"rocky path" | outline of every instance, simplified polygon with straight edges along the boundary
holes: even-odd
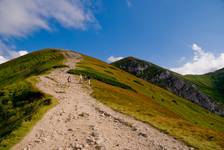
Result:
[[[72,82],[68,84],[67,80],[68,74],[65,72],[69,69],[55,69],[50,74],[41,76],[40,81],[37,86],[42,91],[51,95],[58,99],[59,103],[58,105],[46,113],[44,117],[37,123],[29,134],[19,143],[12,148],[15,150],[149,150],[178,149],[180,150],[189,149],[187,146],[171,137],[160,132],[156,129],[150,126],[125,115],[118,113],[99,103],[93,98],[90,95],[90,88],[84,88],[82,84],[78,84],[78,78],[74,76],[72,78]],[[71,67],[77,60],[71,60],[67,64]]]

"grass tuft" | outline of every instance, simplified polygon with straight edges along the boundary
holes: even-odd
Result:
[[[131,90],[134,91],[131,87],[125,84],[118,81],[117,80],[117,79],[108,75],[101,73],[100,73],[93,69],[87,69],[89,70],[85,69],[85,70],[72,69],[68,71],[68,73],[78,75],[82,74],[83,75],[89,76],[90,78],[95,79],[99,81],[101,81],[107,84],[108,84],[119,87],[125,89]]]
[[[60,51],[56,50],[48,49],[40,51],[31,53],[0,65],[0,149],[8,149],[22,139],[23,137],[42,116],[45,112],[56,104],[56,101],[47,95],[38,90],[35,86],[37,80],[36,75],[41,75],[39,74],[45,73],[53,68],[65,67],[62,63],[64,59],[63,55]]]
[[[140,82],[141,81],[136,80],[134,80],[132,81],[142,86],[143,86],[145,85]]]
[[[137,119],[149,124],[157,128],[163,132],[175,137],[176,139],[181,140],[187,144],[197,149],[210,150],[217,149],[215,150],[223,149],[224,145],[224,118],[211,113],[195,104],[177,96],[161,88],[136,77],[115,67],[93,58],[83,55],[83,60],[76,65],[78,70],[94,70],[94,75],[97,74],[109,76],[109,77],[127,85],[134,90],[130,90],[123,88],[119,88],[107,83],[100,79],[93,80],[91,86],[93,90],[92,96],[96,98],[99,101],[117,111],[132,116]],[[111,71],[106,73],[105,70]]]

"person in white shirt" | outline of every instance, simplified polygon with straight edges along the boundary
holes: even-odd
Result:
[[[79,81],[79,83],[82,83],[83,82],[83,78],[82,74],[80,74]]]

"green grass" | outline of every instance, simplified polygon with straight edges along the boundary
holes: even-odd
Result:
[[[41,117],[47,110],[56,104],[56,101],[47,95],[39,91],[35,86],[37,79],[36,75],[41,75],[39,74],[45,73],[53,68],[66,67],[62,65],[64,58],[63,54],[59,51],[55,50],[46,49],[41,51],[35,52],[29,54],[0,65],[0,149],[8,149],[22,139],[23,137]]]
[[[91,85],[93,90],[92,96],[101,102],[109,106],[115,110],[132,116],[140,120],[150,124],[164,132],[169,134],[175,137],[196,148],[203,149],[212,149],[222,149],[224,146],[224,118],[211,113],[195,104],[192,103],[182,98],[178,97],[171,93],[159,87],[149,83],[115,67],[93,58],[87,56],[83,56],[84,59],[77,65],[79,70],[85,70],[86,72],[94,70],[94,74],[103,74],[109,76],[119,82],[131,87],[134,91],[114,86],[108,83],[103,80],[93,80]]]
[[[157,85],[177,95],[187,99],[194,102],[210,111],[213,110],[210,105],[209,108],[203,105],[202,103],[195,100],[195,96],[188,95],[189,91],[191,91],[197,95],[198,99],[206,100],[206,97],[210,101],[214,103],[215,111],[217,115],[222,111],[222,107],[224,107],[224,69],[219,70],[214,72],[203,75],[191,75],[183,76],[154,64],[149,62],[132,57],[128,57],[121,60],[117,61],[111,64],[134,75],[149,82]]]
[[[93,80],[91,85],[93,90],[92,96],[101,102],[109,106],[115,110],[132,116],[140,120],[150,124],[158,129],[179,139],[194,147],[201,149],[222,149],[224,146],[224,118],[211,113],[202,108],[159,87],[149,83],[115,67],[93,58],[87,56],[83,56],[84,59],[79,63],[76,70],[70,70],[70,73],[77,74],[89,75]],[[0,65],[0,149],[8,149],[22,139],[32,127],[42,116],[46,111],[56,105],[56,101],[47,95],[39,91],[35,86],[37,79],[36,75],[45,73],[54,68],[67,67],[62,64],[64,56],[60,51],[47,49],[42,51],[36,52],[30,54]],[[207,78],[205,78],[206,84],[208,83]]]
[[[69,67],[69,66],[62,64],[58,64],[60,65],[55,65],[51,68],[57,69],[58,68],[65,68]]]
[[[117,80],[116,78],[110,76],[103,73],[100,73],[93,69],[85,69],[81,70],[77,69],[72,69],[67,72],[71,74],[81,75],[79,74],[87,76],[93,79],[95,79],[99,81],[101,81],[108,84],[119,87],[125,89],[133,90],[134,91],[131,87],[125,84],[118,81]]]
[[[136,80],[134,80],[132,81],[138,84],[143,86],[143,85],[140,81]]]
[[[203,75],[186,75],[185,78],[189,80],[195,84],[199,89],[213,99],[217,101],[222,103],[224,106],[224,72],[220,72],[218,71],[216,72]]]
[[[39,93],[39,92],[35,87],[36,81],[37,83],[36,78],[29,78],[28,80],[26,84],[22,83],[20,83],[25,85],[23,86],[32,86],[30,90],[27,91],[29,93],[34,90],[42,96],[38,98],[35,98],[27,94],[27,98],[33,102],[27,102],[27,104],[23,104],[22,106],[17,106],[16,111],[12,111],[11,107],[6,110],[7,109],[2,109],[0,110],[5,110],[6,114],[10,114],[6,111],[9,111],[12,113],[16,112],[17,114],[10,117],[2,121],[1,126],[1,136],[0,149],[3,150],[7,150],[11,148],[11,147],[19,142],[32,128],[42,117],[47,111],[57,105],[57,100],[50,96],[43,93]],[[23,91],[27,90],[24,89],[19,89]],[[26,101],[28,99],[24,98],[23,101],[25,100]],[[2,118],[4,116],[1,116],[1,120]],[[20,86],[19,83],[18,86]],[[29,85],[32,84],[34,85]]]

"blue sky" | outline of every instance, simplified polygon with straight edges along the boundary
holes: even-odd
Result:
[[[36,3],[36,5],[43,5],[47,12],[36,12],[39,10],[31,11],[39,14],[37,15],[21,18],[33,21],[35,23],[19,27],[17,32],[17,26],[11,26],[14,32],[8,32],[10,25],[0,25],[0,41],[6,48],[0,55],[4,56],[7,50],[19,51],[22,50],[32,51],[48,47],[70,49],[107,61],[107,58],[111,56],[118,57],[133,56],[151,61],[164,67],[171,68],[180,73],[186,73],[200,74],[224,67],[224,56],[222,57],[224,50],[224,0],[96,0],[92,2],[88,0],[81,1],[77,0],[61,0],[65,2],[65,9],[70,8],[67,4],[77,9],[71,9],[71,12],[66,12],[65,10],[53,9],[46,3]],[[1,13],[5,11],[2,1],[0,4],[0,19],[6,20],[6,23],[14,23],[11,18],[19,13],[12,13],[6,18]],[[209,61],[214,61],[214,64],[208,69],[204,68],[197,73],[197,69],[202,67],[203,63]],[[18,6],[25,14],[29,12],[31,4],[26,6]],[[6,2],[8,0],[2,0],[5,1],[4,7],[13,5],[16,9],[18,4],[15,0],[13,4]],[[60,11],[60,15],[56,16],[50,15],[51,11],[56,12]],[[73,17],[65,13],[74,13]],[[192,68],[196,63],[199,68]],[[42,18],[37,18],[38,15],[45,16]],[[62,15],[66,14],[63,18],[57,17]],[[47,0],[50,4],[53,0]],[[69,22],[63,20],[65,17]],[[85,17],[80,18],[80,14]],[[34,20],[39,20],[38,24]],[[194,60],[197,56],[199,60]],[[188,70],[188,72],[183,72],[183,70]],[[203,51],[203,54],[197,50]]]

